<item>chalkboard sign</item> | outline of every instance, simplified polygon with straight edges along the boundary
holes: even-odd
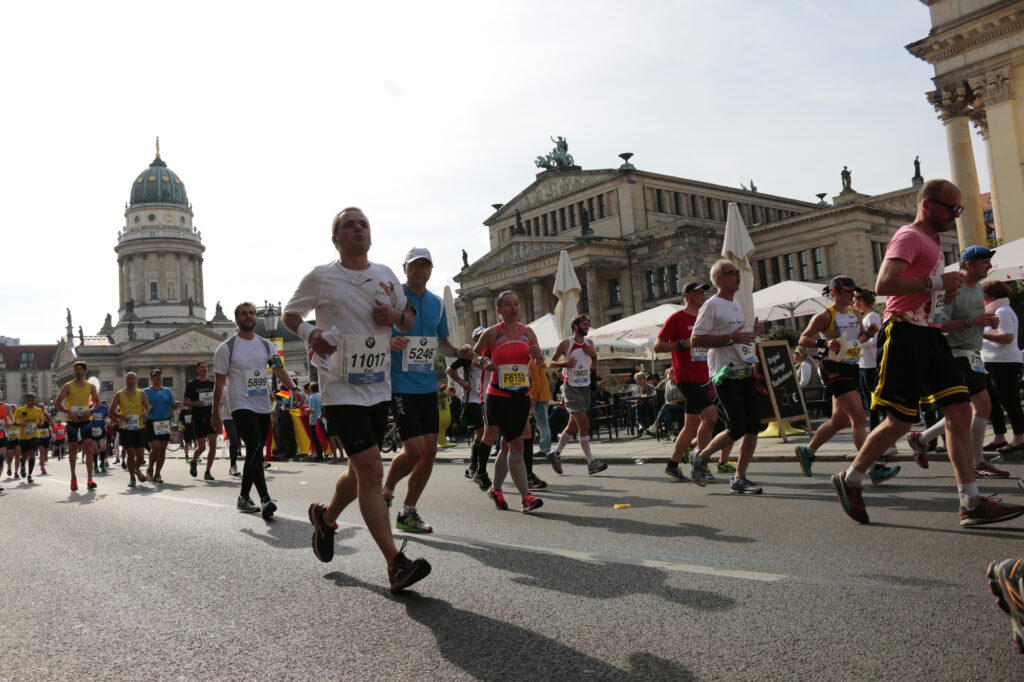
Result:
[[[771,413],[766,416],[762,414],[762,421],[777,421],[781,423],[804,421],[810,425],[802,392],[796,377],[789,347],[786,341],[760,343],[757,347],[760,360],[760,371],[765,377],[765,384],[771,404]]]

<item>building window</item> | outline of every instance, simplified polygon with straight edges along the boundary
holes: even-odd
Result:
[[[608,281],[609,293],[609,306],[617,306],[622,305],[621,290],[620,282],[619,278],[612,278]]]
[[[760,280],[760,288],[764,288],[769,286],[766,260],[762,259],[763,260],[758,261],[758,269]]]
[[[794,260],[792,254],[787,254],[784,256],[786,272],[786,276],[788,280],[794,280],[795,278]]]
[[[170,376],[166,376],[168,377],[163,377],[162,384],[164,387],[173,388],[174,386],[174,377]]]
[[[622,319],[622,314],[614,314],[610,316],[610,321],[613,322],[617,321],[621,319]]]
[[[546,236],[549,232],[549,219],[547,214],[543,214],[542,219],[543,232]],[[552,233],[558,231],[552,225]]]
[[[558,231],[559,224],[558,220],[557,211],[552,211],[550,214],[550,223],[553,231]],[[564,231],[564,225],[561,230]]]
[[[540,235],[541,233],[541,225],[539,217],[532,218],[533,226],[533,234]]]
[[[670,294],[676,295],[681,293],[680,282],[678,268],[675,264],[668,268],[668,277],[670,292]]]
[[[580,313],[589,313],[589,303],[588,288],[586,285],[582,285],[580,293]]]
[[[707,200],[707,208],[706,217],[713,220],[716,218],[715,213],[714,201],[709,197]]]
[[[871,242],[871,246],[873,265],[873,269],[876,273],[880,268],[884,256],[882,245],[880,242]]]
[[[152,301],[158,299],[158,282],[150,282],[150,297]]]
[[[559,210],[560,216],[560,225],[562,226],[563,232],[566,228],[567,224],[567,212],[565,206]]]
[[[675,212],[678,215],[684,215],[684,195],[678,192],[674,192],[673,196]]]
[[[598,218],[606,218],[606,207],[605,196],[602,194],[597,196],[597,200]]]
[[[659,289],[659,296],[666,296],[669,290],[668,286],[668,272],[667,268],[660,268],[658,272],[660,276]]]
[[[812,252],[813,258],[814,278],[819,280],[824,278],[823,262],[822,257],[822,251],[820,247],[815,247]]]
[[[776,283],[781,282],[782,280],[780,269],[779,261],[777,257],[771,257],[771,263],[773,282]]]
[[[695,217],[699,217],[698,205],[697,198],[694,194],[689,196],[691,211],[691,215]]]
[[[576,204],[574,204],[569,206],[570,226],[574,229],[577,225],[577,208]]]
[[[810,279],[809,274],[807,256],[807,252],[804,250],[798,251],[798,258],[800,269],[801,281],[807,281]]]
[[[663,191],[659,189],[654,189],[655,197],[655,208],[656,212],[661,213],[665,213],[664,206],[663,195]]]
[[[100,390],[106,392],[112,392],[114,389],[114,381],[101,381],[101,385]]]
[[[587,201],[588,215],[592,222],[595,218],[595,213],[594,198],[590,197]]]
[[[646,273],[646,299],[652,299],[656,298],[655,288],[656,286],[656,278],[654,270],[648,270]]]

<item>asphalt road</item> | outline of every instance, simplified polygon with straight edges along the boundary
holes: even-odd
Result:
[[[0,680],[155,679],[563,680],[572,679],[1022,679],[1024,659],[1012,646],[1009,621],[995,606],[982,573],[991,559],[1024,554],[1024,518],[971,531],[957,525],[955,491],[948,462],[923,470],[905,462],[901,476],[865,493],[873,524],[859,527],[842,513],[827,478],[840,464],[819,463],[815,478],[803,478],[794,463],[757,463],[749,476],[766,487],[762,496],[730,496],[723,481],[703,488],[670,480],[656,464],[614,466],[596,477],[571,464],[561,478],[539,463],[537,471],[551,483],[539,513],[499,512],[462,474],[461,464],[439,464],[419,508],[436,533],[409,537],[408,553],[431,561],[433,573],[405,596],[388,595],[384,564],[354,507],[343,512],[334,562],[322,565],[312,554],[306,509],[313,500],[327,501],[340,467],[303,463],[276,464],[268,484],[281,509],[272,522],[234,511],[237,484],[218,461],[215,484],[191,478],[181,459],[165,468],[166,485],[127,490],[124,471],[100,476],[98,491],[69,493],[67,464],[56,464],[32,486],[3,477],[0,499]],[[983,484],[983,489],[1020,502],[1015,479]]]

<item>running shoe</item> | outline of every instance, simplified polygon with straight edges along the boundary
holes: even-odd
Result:
[[[22,477],[21,476],[20,471],[16,470],[13,477],[14,479],[18,479]]]
[[[386,491],[382,491],[383,498],[387,507],[390,509],[394,498],[393,494]]]
[[[329,526],[323,519],[323,515],[326,510],[326,506],[313,502],[308,509],[308,516],[315,529],[312,538],[312,548],[317,558],[323,562],[330,562],[334,555],[334,543],[335,533],[338,527],[337,523]]]
[[[548,484],[533,473],[528,476],[528,485],[529,489],[542,489],[546,488]]]
[[[396,529],[414,533],[433,533],[433,528],[424,522],[416,510],[412,510],[407,514],[399,514],[396,520]]]
[[[608,465],[602,461],[595,459],[590,463],[588,465],[588,475],[592,475],[604,471],[608,468]]]
[[[1017,649],[1020,653],[1024,653],[1024,597],[1022,597],[1022,584],[1021,579],[1024,574],[1024,558],[991,561],[986,571],[990,589],[997,598],[996,603],[1011,618],[1013,639]]]
[[[232,476],[239,476],[241,475],[237,467],[238,466],[233,465],[230,467],[229,474]]]
[[[705,478],[707,482],[715,482],[715,478],[711,472],[706,466],[705,469]]]
[[[40,465],[40,475],[47,475],[47,470],[46,472],[45,466]]]
[[[190,475],[193,477],[197,477],[197,461],[194,459],[190,461]]]
[[[664,470],[666,474],[675,479],[682,482],[689,482],[690,479],[688,479],[678,466],[673,467],[671,466],[666,466]]]
[[[750,481],[745,475],[738,478],[731,479],[729,485],[729,490],[731,493],[746,494],[761,494],[763,491],[761,487]]]
[[[407,541],[404,541],[398,554],[392,559],[392,564],[388,571],[391,593],[395,594],[410,586],[429,575],[431,568],[430,564],[424,559],[420,558],[411,561],[403,554]]]
[[[959,508],[960,526],[970,526],[1001,522],[1015,518],[1024,513],[1024,506],[1003,503],[994,497],[982,497],[980,503],[973,509],[969,510],[962,506]]]
[[[805,477],[812,477],[812,464],[815,459],[815,455],[809,451],[808,446],[802,445],[795,447],[795,454],[798,459],[800,467]]]
[[[718,462],[716,469],[718,473],[735,473],[736,469],[735,465],[728,461],[724,462]]]
[[[210,471],[206,471],[204,474],[204,480],[207,481],[215,481],[215,479],[212,475]]]
[[[482,491],[487,492],[491,487],[492,483],[486,471],[479,471],[474,475],[474,480],[480,489]]]
[[[860,523],[865,524],[869,523],[869,518],[864,503],[862,495],[862,488],[847,485],[845,478],[845,471],[834,473],[831,478],[832,484],[836,492],[845,513],[852,519]]]
[[[151,479],[155,478],[154,477],[154,471],[152,466],[148,466],[146,472],[146,476]]]
[[[26,476],[27,483],[32,484],[33,482],[33,478],[31,474],[30,474]]]
[[[277,509],[276,503],[268,497],[267,499],[261,501],[260,511],[263,519],[270,520]]]
[[[154,483],[162,484],[165,482],[164,481],[160,475],[161,474],[156,474],[156,475],[152,477],[152,479]]]
[[[524,513],[530,512],[540,508],[543,504],[542,500],[529,493],[521,498],[521,511]]]
[[[89,478],[87,482],[87,489],[90,490],[94,490],[97,488],[97,484],[94,482],[92,478]]]
[[[254,504],[252,500],[240,494],[237,500],[236,507],[239,511],[246,513],[255,513],[260,511],[260,507]]]
[[[997,442],[993,441],[983,446],[983,451],[988,452],[998,451],[1001,448],[1007,447],[1010,444],[1005,440]]]
[[[987,462],[983,461],[974,467],[974,471],[977,478],[991,478],[995,479],[1008,478],[1010,475],[1008,471],[997,469]]]
[[[26,477],[26,466],[24,462],[21,465],[20,472],[22,477]]]
[[[142,474],[141,469],[136,471],[136,476],[139,482],[141,482],[145,483],[147,481],[147,477],[146,476]]]
[[[562,475],[563,472],[560,455],[557,453],[553,452],[546,455],[546,458],[551,465],[556,474]]]
[[[706,476],[707,470],[707,463],[698,455],[694,455],[691,459],[691,480],[700,487],[706,486],[707,482]]]
[[[78,489],[78,484],[77,479],[76,477],[72,477],[70,483],[70,487],[71,491],[77,491]]]
[[[880,464],[872,469],[868,474],[873,485],[877,485],[889,480],[896,476],[900,472],[901,468],[897,465],[891,466]]]
[[[101,462],[101,472],[105,474],[108,470],[108,466],[106,461],[105,460]]]
[[[10,467],[8,467],[7,472],[7,476],[10,477],[12,476],[12,471]]]
[[[693,449],[693,446],[688,446],[685,451],[680,461],[685,464],[689,463],[690,455]]]
[[[475,474],[475,470],[471,467],[467,467],[464,472],[464,477],[467,479],[472,480]]]
[[[496,490],[493,488],[488,489],[488,497],[492,499],[497,509],[502,510],[508,510],[508,505],[504,498],[502,490]]]
[[[912,451],[915,462],[921,467],[926,469],[930,466],[927,458],[928,444],[922,440],[921,431],[912,431],[907,434],[906,439]]]
[[[262,465],[264,469],[268,469],[271,467],[271,463],[268,461],[264,460],[262,464]]]
[[[137,486],[135,478],[131,478],[128,484],[126,485],[130,488],[134,488]]]
[[[127,470],[128,466],[127,461],[122,461],[121,464],[121,466],[123,470]]]

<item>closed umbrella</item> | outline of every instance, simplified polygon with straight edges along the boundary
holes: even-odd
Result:
[[[464,344],[462,327],[458,322],[456,310],[452,290],[447,284],[444,289],[443,298],[444,308],[446,312],[449,331],[449,340],[456,348],[460,348]]]
[[[755,317],[753,299],[753,274],[750,258],[755,249],[739,210],[736,202],[730,202],[728,208],[724,239],[721,254],[725,258],[734,263],[741,273],[740,290],[735,294],[735,299],[740,305],[744,315],[747,329],[752,329]]]
[[[573,268],[567,250],[561,250],[554,284],[553,293],[558,299],[554,313],[559,337],[563,339],[571,336],[571,321],[577,315],[578,303],[580,298],[581,286]]]

